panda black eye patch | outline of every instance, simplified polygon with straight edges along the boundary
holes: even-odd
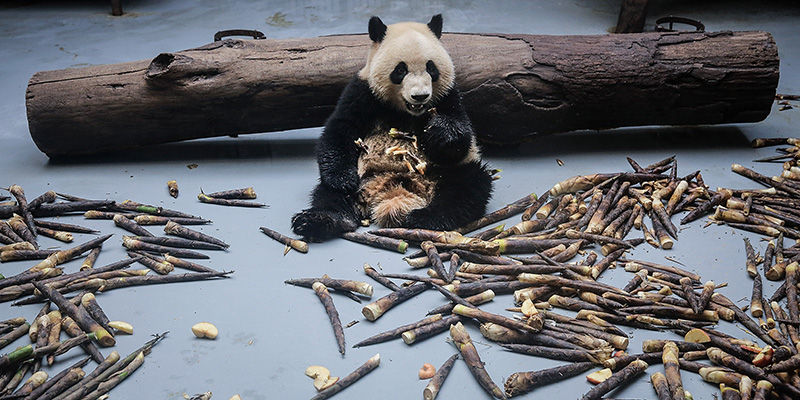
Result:
[[[399,62],[393,71],[390,75],[390,79],[392,83],[397,84],[401,83],[408,72],[407,66],[405,62]]]
[[[438,79],[440,74],[438,69],[434,62],[431,60],[429,60],[426,65],[426,70],[431,77],[431,81],[436,82]]]

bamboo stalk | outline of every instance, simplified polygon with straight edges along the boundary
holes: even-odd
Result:
[[[537,203],[546,201],[548,196],[546,195],[539,197],[534,193],[532,193],[500,209],[486,215],[456,230],[462,233],[473,231],[495,223],[521,213],[527,208],[532,206]]]
[[[517,344],[501,344],[502,347],[513,352],[533,356],[557,360],[576,362],[591,362],[596,364],[600,362],[597,357],[585,350],[563,349],[537,345]]]
[[[211,223],[212,221],[199,218],[175,217],[148,215],[138,215],[134,217],[135,222],[141,225],[165,225],[171,221],[181,225],[202,225]]]
[[[93,239],[79,245],[66,250],[56,252],[43,261],[32,267],[31,270],[36,270],[50,267],[51,268],[64,263],[75,258],[84,253],[94,248],[102,245],[102,243],[110,238],[113,234],[109,234],[104,236]]]
[[[115,225],[121,228],[138,236],[147,237],[153,237],[154,235],[144,227],[140,225],[136,222],[120,214],[115,214],[112,219]]]
[[[92,372],[85,376],[78,382],[74,385],[68,388],[61,393],[55,396],[58,400],[69,398],[71,394],[82,389],[83,388],[88,387],[89,383],[120,360],[120,354],[116,351],[112,351],[105,359],[101,359],[98,363],[98,365]]]
[[[81,265],[80,270],[81,271],[91,270],[93,268],[96,261],[103,247],[94,247],[89,253],[84,260]]]
[[[246,187],[248,188],[233,189],[229,190],[219,191],[207,194],[207,196],[215,198],[228,199],[256,199],[257,195],[253,187]]]
[[[61,332],[62,316],[59,310],[55,310],[48,313],[47,317],[50,321],[50,326],[48,334],[46,341],[47,344],[53,344],[59,342]],[[55,355],[51,354],[46,357],[48,367],[49,366],[52,366],[55,360]]]
[[[384,313],[396,305],[426,290],[430,287],[428,283],[418,283],[411,286],[390,293],[385,296],[378,299],[362,308],[362,314],[370,321],[374,321],[381,317]]]
[[[141,354],[149,353],[151,349],[165,337],[167,333],[152,335],[155,337],[147,342],[141,347],[130,354],[120,361],[111,363],[111,365],[97,374],[93,373],[89,375],[80,382],[77,389],[67,396],[59,396],[59,400],[76,400],[85,398],[92,395],[90,392],[94,391],[101,383],[106,381],[119,373],[124,374],[125,369],[128,365],[132,364],[137,357]],[[91,375],[96,375],[89,379]],[[120,357],[117,355],[117,359]]]
[[[378,236],[367,233],[351,232],[342,233],[342,237],[347,240],[379,248],[396,251],[402,254],[406,252],[408,245],[407,241]]]
[[[337,290],[350,291],[361,294],[367,297],[371,297],[374,290],[373,286],[365,282],[352,280],[335,279],[331,278],[323,277],[321,278],[308,278],[292,279],[284,281],[284,283],[303,287],[311,288],[315,282],[321,283],[327,287]]]
[[[457,315],[449,315],[451,316],[444,317],[440,320],[436,321],[410,329],[402,333],[401,336],[405,344],[409,345],[428,338],[432,336],[450,329],[448,328],[461,320],[461,317]]]
[[[312,283],[312,288],[322,303],[328,316],[336,338],[340,354],[345,355],[345,340],[344,333],[339,315],[336,309],[332,299],[325,285],[319,282]]]
[[[34,223],[34,219],[29,207],[23,188],[20,186],[15,184],[10,186],[7,190],[13,195],[17,202],[18,208],[25,223],[28,229],[35,237],[36,231]],[[38,203],[41,204],[41,201]]]
[[[206,272],[148,276],[136,276],[107,279],[99,289],[99,291],[103,292],[118,288],[154,284],[162,284],[180,282],[184,282],[226,277],[235,271],[223,271],[214,273]]]
[[[83,330],[77,325],[73,319],[68,316],[64,316],[61,321],[62,331],[71,337],[77,337],[84,334]],[[102,362],[104,358],[98,348],[93,342],[88,341],[80,345],[84,350],[94,361],[98,363]]]
[[[219,205],[255,208],[268,207],[268,204],[259,203],[246,200],[231,199],[225,198],[218,198],[212,197],[201,192],[201,193],[197,195],[198,200],[203,203]]]
[[[602,396],[614,389],[628,382],[644,371],[649,365],[645,362],[641,360],[635,360],[627,366],[616,372],[609,378],[603,382],[595,386],[582,396],[580,400],[593,400],[602,398]]]
[[[489,322],[501,325],[513,329],[535,333],[541,331],[541,327],[537,328],[533,326],[499,315],[484,311],[472,306],[468,307],[462,304],[456,304],[452,310],[454,314],[476,319],[482,322]]]
[[[37,241],[36,242],[35,229],[31,230],[23,217],[15,213],[8,221],[9,226],[23,239],[29,242],[34,245],[34,248],[38,249],[39,247]]]
[[[359,342],[352,346],[355,348],[380,343],[401,337],[404,332],[442,320],[442,314],[433,314],[419,321],[404,325],[391,330],[374,335]]]
[[[505,382],[505,394],[509,397],[516,397],[532,390],[539,386],[557,382],[580,374],[590,369],[595,365],[591,362],[577,362],[542,370],[526,372],[517,372],[510,375]]]
[[[72,242],[74,238],[72,234],[68,232],[58,231],[47,228],[36,226],[35,231],[39,234],[43,236],[48,237],[67,243]]]
[[[111,390],[124,380],[143,364],[145,355],[144,351],[138,353],[134,359],[123,368],[113,375],[99,383],[96,389],[83,397],[83,399],[90,400],[94,400]]]
[[[291,238],[271,229],[263,226],[259,228],[264,234],[273,239],[283,244],[288,248],[292,248],[302,253],[308,253],[308,244],[302,240],[296,239]],[[286,251],[283,253],[286,254]]]
[[[108,325],[110,320],[97,302],[95,297],[93,293],[87,293],[82,296],[80,300],[80,304],[89,314],[93,319],[105,329],[110,332],[112,332]]]
[[[376,281],[386,287],[394,291],[399,290],[402,288],[376,270],[371,266],[369,264],[365,263],[363,267],[365,274],[369,276]]]
[[[28,400],[50,400],[54,397],[79,381],[84,376],[84,372],[81,368],[86,365],[91,358],[86,357],[60,372],[52,377],[42,385],[32,391],[25,399]]]
[[[470,337],[466,330],[460,322],[450,326],[450,334],[463,359],[469,367],[470,371],[478,382],[486,392],[499,399],[506,399],[505,393],[494,383],[486,371],[478,353],[474,346]]]
[[[225,250],[224,246],[203,241],[181,238],[157,236],[131,236],[132,239],[148,243],[174,248],[180,248],[202,250]]]
[[[164,227],[164,232],[167,234],[181,237],[186,239],[202,241],[218,245],[224,248],[228,248],[230,245],[219,239],[201,232],[185,227],[174,221],[167,221]]]
[[[205,254],[191,250],[159,245],[138,240],[130,236],[123,236],[123,246],[131,250],[139,250],[148,252],[152,252],[160,254],[170,254],[177,257],[199,259],[209,259],[210,257]]]
[[[36,388],[42,385],[48,378],[47,372],[41,370],[37,370],[28,379],[19,389],[14,392],[14,397],[25,397],[29,394]]]
[[[348,387],[366,375],[379,366],[380,362],[380,355],[378,354],[372,357],[354,371],[343,378],[340,379],[330,387],[323,390],[311,398],[311,400],[323,400],[328,398]]]
[[[29,330],[31,325],[27,322],[20,325],[11,331],[0,337],[0,349],[15,341],[17,339],[26,335]]]
[[[478,293],[474,295],[463,298],[464,301],[474,306],[476,306],[487,302],[493,300],[495,296],[495,292],[490,289],[485,291]],[[451,303],[443,305],[432,310],[427,313],[427,315],[444,314],[451,313],[454,306],[455,306],[456,302],[451,302]]]
[[[449,283],[453,280],[454,276],[450,276],[450,274],[446,271],[437,249],[433,242],[429,241],[425,241],[420,244],[420,246],[426,253],[431,263],[433,269],[439,277]]]
[[[659,400],[673,400],[665,375],[659,371],[654,373],[650,375],[650,380]]]
[[[450,357],[442,364],[426,386],[423,391],[423,398],[426,400],[434,400],[437,396],[443,384],[450,372],[455,362],[459,356],[458,352]]]
[[[670,341],[664,344],[662,355],[662,362],[664,366],[666,379],[667,381],[669,390],[672,395],[673,400],[680,400],[684,399],[684,391],[680,373],[679,360],[679,350],[677,345],[674,342]]]
[[[34,286],[55,304],[65,314],[73,318],[84,331],[91,332],[95,334],[99,343],[105,347],[113,346],[116,342],[113,336],[109,332],[96,322],[86,310],[76,306],[69,301],[62,295],[47,285],[37,282],[33,282]]]

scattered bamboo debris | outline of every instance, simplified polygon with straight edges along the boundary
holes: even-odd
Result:
[[[179,190],[178,185],[176,180],[169,180],[167,183],[168,192],[171,197],[176,198],[179,196]]]

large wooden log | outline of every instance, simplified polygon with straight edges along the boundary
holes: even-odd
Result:
[[[538,135],[585,129],[602,129],[627,126],[737,123],[762,121],[769,113],[778,81],[779,60],[775,41],[767,32],[683,32],[582,36],[555,36],[492,34],[445,34],[442,40],[455,62],[458,84],[480,139],[490,143],[513,144]],[[228,39],[181,52],[160,54],[152,60],[35,73],[29,82],[26,99],[30,133],[39,149],[51,157],[103,152],[139,146],[206,137],[286,130],[323,125],[344,86],[365,62],[369,41],[365,35],[343,35],[301,39],[265,40]]]

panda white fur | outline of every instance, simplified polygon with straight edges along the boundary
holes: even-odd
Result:
[[[443,19],[437,14],[427,24],[408,22],[385,25],[377,16],[370,19],[368,29],[372,43],[366,64],[346,87],[324,129],[316,152],[321,181],[311,194],[311,207],[296,214],[292,220],[294,232],[311,240],[324,240],[358,228],[360,220],[369,219],[381,226],[400,226],[441,230],[455,229],[483,215],[492,190],[492,178],[481,161],[476,138],[456,87],[453,63],[440,41]]]

